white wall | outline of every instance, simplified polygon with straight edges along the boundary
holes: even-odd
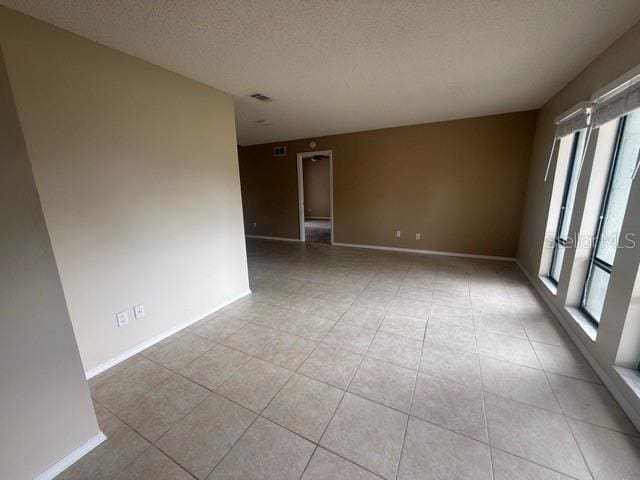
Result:
[[[0,8],[0,37],[53,248],[85,370],[91,370],[144,341],[191,320],[195,320],[248,290],[248,283],[232,98],[224,93],[5,8]],[[147,316],[118,329],[114,314],[124,309],[133,317],[132,306],[143,302]]]
[[[616,364],[631,366],[640,359],[640,287],[636,286],[640,256],[640,247],[618,249],[597,337],[594,341],[567,311],[566,306],[577,302],[575,290],[583,280],[580,269],[584,262],[584,250],[567,249],[557,294],[552,294],[538,277],[553,181],[543,181],[554,133],[553,121],[556,116],[582,101],[588,100],[598,90],[633,68],[640,64],[640,24],[636,24],[597,58],[579,75],[549,101],[539,112],[518,254],[518,260],[547,300],[557,311],[563,324],[572,332],[582,350],[603,379],[638,425],[640,418],[640,400],[614,368]],[[581,214],[587,202],[587,191],[592,165],[589,154],[580,178],[570,232],[588,233],[581,226],[583,218]],[[640,183],[637,178],[628,203],[622,235],[631,232],[637,236],[640,232]],[[549,178],[554,179],[555,171],[552,167]],[[590,145],[597,143],[595,135]]]
[[[13,480],[30,479],[46,469],[99,432],[97,423],[75,340],[31,168],[1,53],[0,53],[0,345],[0,478]]]

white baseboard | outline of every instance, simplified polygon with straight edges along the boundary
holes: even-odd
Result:
[[[100,431],[96,435],[92,437],[66,455],[61,459],[41,473],[35,476],[33,480],[50,480],[54,478],[70,466],[99,445],[108,438]]]
[[[159,334],[114,357],[90,370],[85,372],[86,379],[88,380],[93,377],[124,361],[138,353],[146,349],[185,328],[194,323],[212,314],[230,304],[251,293],[251,290],[247,290],[227,300],[208,311],[201,314],[193,318]]]
[[[551,311],[558,322],[563,328],[590,365],[594,370],[597,375],[627,415],[636,428],[640,430],[640,416],[629,403],[620,391],[615,383],[595,359],[580,339],[567,323],[567,320],[550,299],[548,293],[524,267],[516,258],[516,262],[520,269],[538,294]]]
[[[515,261],[517,260],[513,257],[491,256],[487,255],[474,254],[440,251],[394,247],[346,243],[334,242],[333,245],[346,247],[370,249],[399,252],[423,254],[459,257],[484,259],[506,261]]]
[[[297,242],[301,242],[301,240],[297,238],[279,237],[266,236],[256,235],[251,235],[247,234],[244,236],[248,238],[259,239],[271,240],[282,241]]]
[[[307,216],[306,215],[305,220],[329,220],[332,218],[330,217],[319,217],[311,216]]]

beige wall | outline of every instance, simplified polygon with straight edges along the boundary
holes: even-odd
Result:
[[[531,111],[453,121],[378,130],[317,138],[317,150],[333,150],[334,174],[334,234],[336,242],[515,257],[536,116],[536,112]],[[309,151],[309,139],[286,142],[288,156],[273,158],[271,144],[241,147],[239,151],[246,233],[258,235],[298,238],[297,183],[296,153]],[[400,239],[393,238],[396,229],[404,234]],[[421,240],[415,240],[415,233],[421,233]]]
[[[634,408],[636,425],[640,419],[640,401],[622,381],[612,366],[617,362],[629,366],[640,360],[640,327],[638,306],[640,302],[640,292],[632,293],[633,288],[640,289],[636,284],[640,257],[640,248],[620,249],[617,254],[599,329],[596,340],[592,341],[568,313],[566,305],[573,306],[579,303],[575,293],[582,288],[584,277],[578,274],[585,260],[580,258],[583,252],[570,249],[565,256],[561,278],[557,294],[551,294],[538,277],[550,202],[552,183],[543,181],[554,134],[553,120],[558,115],[581,101],[589,100],[592,94],[627,71],[640,64],[640,24],[636,24],[548,102],[540,111],[534,144],[518,254],[518,259],[548,302],[554,306],[562,322],[575,336],[583,350],[590,358],[609,386],[628,407]],[[587,201],[587,190],[592,164],[588,157],[583,166],[572,217],[571,231],[589,235],[586,231],[580,229],[583,208]],[[630,198],[622,234],[633,233],[637,236],[640,231],[640,182],[636,180]],[[596,132],[592,137],[592,146],[597,142]],[[555,168],[551,168],[550,175],[554,179]]]
[[[303,158],[303,185],[305,212],[305,217],[330,217],[330,163],[329,159],[318,159],[314,161],[310,158]]]
[[[99,432],[80,359],[34,180],[2,56],[0,51],[0,225],[0,378],[0,463],[1,477],[7,479],[31,479]]]
[[[12,11],[0,7],[0,42],[5,52],[9,74],[71,318],[85,369],[89,370],[163,332],[204,315],[248,289],[233,108],[232,99],[224,93]],[[147,316],[122,328],[116,327],[115,313],[126,309],[132,318],[132,306],[143,302]]]

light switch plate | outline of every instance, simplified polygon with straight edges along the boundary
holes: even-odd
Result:
[[[421,233],[416,233],[415,236],[416,240],[420,240],[421,238]]]
[[[402,237],[401,236],[401,231],[399,230],[398,229],[395,233],[395,237],[398,238]]]
[[[145,316],[144,304],[139,304],[134,307],[134,315],[136,319],[139,319]]]
[[[117,322],[118,327],[122,327],[128,324],[129,322],[129,318],[127,312],[123,311],[116,314]]]

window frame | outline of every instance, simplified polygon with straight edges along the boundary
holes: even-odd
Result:
[[[562,227],[566,213],[566,209],[572,178],[573,180],[573,170],[576,164],[578,151],[577,152],[583,130],[578,130],[569,135],[573,136],[571,149],[564,183],[562,199],[554,239],[553,249],[547,277],[557,288],[560,280],[553,277],[553,273],[558,257],[559,246],[566,248],[567,244],[567,240],[561,237]],[[579,175],[576,181],[579,182]],[[583,148],[587,148],[585,144]]]
[[[602,239],[601,235],[605,217],[609,204],[611,190],[619,158],[619,153],[623,137],[628,113],[619,118],[614,146],[611,154],[610,161],[604,194],[602,196],[596,230],[594,243],[590,257],[580,302],[580,311],[593,323],[596,328],[599,326],[600,320],[594,317],[592,313],[586,308],[587,293],[589,282],[594,268],[598,268],[606,273],[610,279],[613,265],[599,258],[597,254]]]

